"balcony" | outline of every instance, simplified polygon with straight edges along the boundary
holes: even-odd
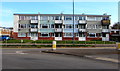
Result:
[[[38,20],[31,20],[30,22],[31,24],[38,23]]]
[[[103,20],[101,21],[102,25],[110,25],[110,20]]]
[[[87,24],[87,21],[85,20],[79,20],[78,23],[81,24]]]
[[[55,20],[55,24],[62,24],[64,22],[61,20]]]
[[[104,33],[107,33],[111,31],[108,29],[102,29],[103,34]]]
[[[55,32],[62,32],[62,29],[61,28],[57,28],[56,27]]]
[[[55,37],[55,40],[62,40],[62,37]]]
[[[86,29],[78,29],[79,32],[86,32]]]
[[[36,28],[32,28],[31,27],[30,32],[38,32],[38,29]]]

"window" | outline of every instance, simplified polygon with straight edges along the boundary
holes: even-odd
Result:
[[[41,33],[41,37],[49,37],[49,33]]]
[[[79,16],[79,20],[86,20],[85,16]]]
[[[47,24],[43,24],[42,26],[41,24],[42,28],[48,28],[48,25]]]
[[[72,20],[72,16],[65,16],[65,20]]]
[[[96,33],[89,33],[89,37],[95,37]]]
[[[48,20],[48,16],[41,16],[41,20]]]
[[[19,24],[19,28],[26,28],[26,24]]]
[[[54,16],[49,16],[49,20],[54,20]]]
[[[30,36],[33,37],[37,37],[38,35],[38,33],[30,33]]]
[[[85,34],[83,33],[79,33],[79,37],[85,37]]]
[[[54,37],[54,33],[51,33],[51,37]]]
[[[102,17],[96,17],[96,21],[101,21],[102,19]]]
[[[77,16],[75,16],[75,20],[79,20],[79,17]]]
[[[36,16],[31,16],[31,18],[30,16],[31,20],[38,20],[38,17]]]
[[[76,37],[79,37],[79,35],[80,34],[76,33]]]
[[[75,28],[78,28],[78,25],[75,25]]]
[[[109,29],[109,26],[102,26],[102,29]]]
[[[65,24],[66,28],[73,28],[73,26],[68,24],[66,26]]]
[[[101,37],[101,33],[96,33],[96,37]]]
[[[85,25],[79,25],[80,30],[81,29],[85,29]]]
[[[55,20],[61,20],[61,16],[55,16]]]
[[[96,25],[90,25],[92,24],[86,26],[88,27],[86,28],[91,29],[96,29]]]
[[[103,17],[103,20],[109,20],[109,17]]]
[[[53,25],[52,23],[51,28],[54,28],[54,24]]]
[[[20,20],[25,20],[25,16],[20,16]]]
[[[65,33],[65,37],[73,37],[73,34],[71,33]]]
[[[26,33],[20,32],[18,33],[18,37],[26,37]]]
[[[90,21],[95,21],[96,20],[95,17],[87,17],[87,20]]]
[[[30,25],[30,28],[38,28],[38,25]]]
[[[102,37],[106,37],[106,33],[104,33],[103,32]]]

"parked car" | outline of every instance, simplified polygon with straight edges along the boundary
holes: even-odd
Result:
[[[2,35],[1,37],[0,35],[0,40],[4,40],[2,41],[6,40],[10,40],[10,37],[6,35]]]

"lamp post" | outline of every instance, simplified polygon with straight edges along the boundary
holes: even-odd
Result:
[[[74,0],[73,1],[73,45],[74,43]]]

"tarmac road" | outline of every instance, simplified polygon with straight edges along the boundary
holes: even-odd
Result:
[[[5,69],[118,69],[118,64],[116,63],[107,62],[94,60],[88,59],[87,58],[74,56],[66,55],[52,54],[39,52],[42,50],[47,50],[45,49],[2,49],[2,63],[3,61],[2,66],[2,68]],[[27,53],[22,53],[23,51],[25,52],[29,52]]]

